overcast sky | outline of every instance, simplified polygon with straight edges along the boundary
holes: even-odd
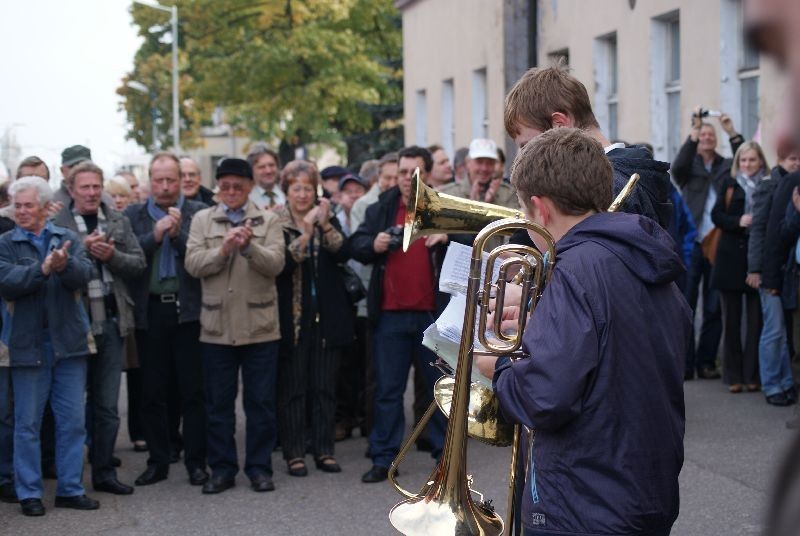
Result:
[[[60,151],[69,145],[84,144],[91,148],[94,160],[108,172],[112,171],[130,155],[144,153],[135,143],[125,140],[125,114],[118,111],[120,98],[115,92],[123,75],[132,68],[133,56],[140,42],[132,26],[129,11],[131,0],[0,0],[0,37],[2,44],[0,51],[0,140],[9,126],[21,145],[23,157],[33,154],[43,157],[53,170],[60,162]]]

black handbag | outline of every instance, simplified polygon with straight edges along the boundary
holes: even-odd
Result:
[[[367,296],[367,292],[358,274],[348,264],[341,264],[340,267],[345,288],[351,303],[351,304],[355,305]]]

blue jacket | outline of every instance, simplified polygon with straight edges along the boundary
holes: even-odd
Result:
[[[684,412],[683,381],[684,360],[690,339],[690,308],[673,281],[684,269],[667,232],[649,218],[623,213],[600,213],[583,220],[558,241],[554,273],[523,335],[523,346],[530,359],[498,360],[493,383],[506,419],[537,430],[522,495],[522,524],[538,533],[577,535],[646,535],[669,528],[679,514],[679,475],[683,461]]]
[[[2,309],[2,332],[0,339],[8,350],[11,366],[40,366],[42,362],[42,344],[46,318],[56,360],[74,356],[84,355],[96,352],[87,314],[83,307],[82,290],[93,276],[93,266],[78,236],[68,229],[49,224],[51,235],[47,251],[59,248],[66,241],[71,241],[66,268],[61,272],[45,276],[41,270],[43,257],[21,228],[17,227],[13,230],[0,236],[0,296],[3,300]]]
[[[670,195],[673,205],[673,210],[669,225],[667,229],[675,244],[674,250],[680,257],[686,268],[690,265],[692,255],[697,234],[697,230],[692,217],[691,211],[678,190],[670,182]]]

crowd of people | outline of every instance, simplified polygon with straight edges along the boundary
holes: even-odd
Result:
[[[421,344],[422,336],[449,298],[437,289],[446,244],[471,238],[433,233],[402,251],[400,236],[417,168],[422,181],[445,194],[522,209],[561,240],[557,264],[564,265],[545,302],[558,311],[560,300],[597,305],[570,309],[570,322],[552,324],[554,312],[525,332],[528,348],[545,347],[537,339],[544,330],[563,336],[540,359],[517,365],[504,358],[479,361],[476,366],[493,380],[507,418],[543,431],[537,438],[543,480],[572,498],[606,478],[618,483],[647,481],[656,472],[646,519],[629,514],[641,507],[640,493],[620,488],[613,501],[624,511],[596,509],[579,523],[551,504],[539,504],[532,463],[523,502],[527,519],[551,519],[556,531],[591,533],[598,525],[665,535],[678,515],[677,479],[683,460],[683,380],[723,378],[731,393],[762,391],[770,405],[785,406],[798,401],[791,363],[799,340],[800,151],[781,145],[773,169],[758,142],[744,140],[724,113],[719,122],[729,137],[733,159],[719,155],[716,129],[698,106],[691,118],[691,133],[671,164],[654,160],[651,147],[607,139],[594,116],[585,87],[560,66],[529,70],[507,95],[504,120],[507,134],[521,150],[510,181],[505,175],[505,156],[492,139],[475,139],[451,161],[442,146],[400,148],[350,170],[297,159],[285,163],[267,144],[255,143],[246,158],[224,158],[205,185],[197,162],[165,151],[152,155],[146,182],[125,171],[107,179],[86,146],[71,146],[62,151],[62,184],[53,191],[48,166],[34,155],[21,161],[0,214],[0,296],[3,305],[0,344],[0,500],[20,503],[23,515],[44,516],[42,478],[57,478],[55,506],[92,511],[100,502],[87,496],[82,477],[87,452],[94,491],[128,496],[136,489],[117,478],[118,399],[124,370],[128,395],[128,431],[135,450],[149,453],[136,487],[164,481],[182,454],[189,483],[211,495],[234,487],[241,466],[254,492],[274,491],[272,453],[279,448],[291,477],[307,476],[307,452],[320,472],[339,473],[334,442],[349,438],[357,428],[367,440],[372,466],[361,476],[364,483],[384,482],[404,436],[403,393],[413,364],[417,419],[428,405],[439,374],[433,353]],[[649,445],[649,459],[619,467],[582,441],[579,452],[594,459],[578,473],[548,470],[566,436],[572,441],[621,418],[629,419],[626,449]],[[613,274],[628,277],[654,315],[669,317],[659,329],[644,325],[625,340],[607,318],[642,318],[637,309],[609,302],[603,282]],[[642,373],[664,388],[647,394],[662,401],[659,419],[644,418],[635,402]],[[439,460],[444,443],[446,420],[438,411],[416,445]],[[606,209],[634,172],[642,177],[621,210],[639,215],[607,219]],[[638,360],[636,355],[616,350],[628,344],[650,351],[653,360],[633,378],[614,363]],[[235,402],[240,384],[245,417],[245,460],[237,458]],[[619,411],[585,412],[574,398],[607,397],[613,391]],[[587,357],[578,376],[565,369],[564,352]],[[539,399],[519,390],[516,381],[544,385]],[[695,338],[691,322],[702,293],[702,330]],[[534,238],[520,233],[510,240],[540,246]],[[583,294],[597,294],[601,302],[580,301]],[[611,271],[599,277],[597,265],[606,263]],[[587,359],[601,338],[596,360]],[[539,405],[552,394],[554,407]]]

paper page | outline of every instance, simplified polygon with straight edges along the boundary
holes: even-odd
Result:
[[[456,242],[451,242],[448,247],[445,257],[440,275],[439,286],[439,290],[452,295],[461,294],[466,294],[469,278],[472,255],[472,247]],[[488,253],[484,252],[483,257],[484,261],[481,270],[481,281],[485,270],[485,264],[488,257]],[[495,281],[499,272],[499,262],[493,266],[493,277]]]

